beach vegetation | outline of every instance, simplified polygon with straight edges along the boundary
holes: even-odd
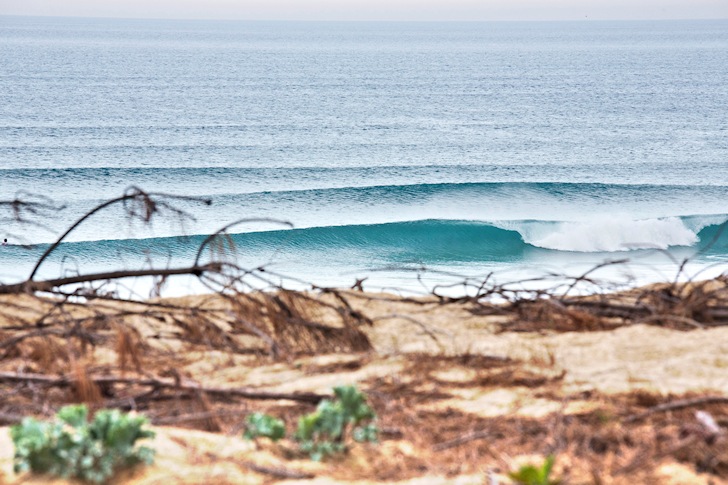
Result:
[[[334,388],[334,400],[324,399],[318,406],[315,412],[302,416],[299,420],[295,438],[299,443],[301,450],[306,453],[315,461],[319,461],[328,456],[346,451],[349,439],[359,442],[377,442],[378,436],[378,428],[376,424],[376,415],[372,408],[366,403],[366,396],[354,386],[342,386]]]
[[[53,421],[42,421],[27,417],[19,424],[11,428],[11,437],[15,447],[14,460],[14,472],[19,473],[28,472],[53,475],[63,478],[73,478],[95,483],[103,483],[110,479],[118,470],[140,464],[152,464],[155,450],[145,446],[137,446],[137,441],[154,437],[156,433],[145,428],[147,421],[144,416],[122,413],[117,410],[99,410],[89,422],[87,406],[83,405],[64,406]]]
[[[262,437],[268,438],[275,442],[285,437],[286,431],[284,421],[264,413],[253,413],[247,417],[246,424],[246,430],[244,434],[244,439],[253,440]]]
[[[508,475],[517,485],[559,485],[561,481],[551,477],[555,460],[554,455],[549,455],[541,465],[527,464],[521,466],[516,470],[509,473]]]
[[[376,422],[376,413],[367,403],[366,395],[353,385],[334,387],[334,399],[323,399],[318,405],[315,411],[299,417],[298,426],[293,438],[298,444],[299,450],[315,461],[321,461],[327,457],[348,451],[351,441],[377,443],[379,431]],[[253,413],[246,418],[246,430],[243,437],[250,440],[265,437],[275,442],[283,439],[286,435],[285,423],[281,420],[263,413]]]

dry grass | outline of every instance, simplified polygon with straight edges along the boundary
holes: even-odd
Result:
[[[445,481],[467,476],[483,482],[487,471],[504,473],[526,457],[557,456],[557,474],[572,483],[664,483],[666,470],[679,470],[684,483],[728,480],[728,444],[723,434],[712,436],[695,416],[697,409],[710,414],[720,426],[728,425],[728,406],[719,400],[631,419],[664,403],[708,394],[722,396],[725,390],[696,372],[688,392],[673,393],[656,390],[656,385],[669,385],[667,374],[628,376],[618,391],[599,390],[605,367],[585,368],[588,358],[572,354],[587,343],[612,353],[608,365],[633,365],[642,347],[648,363],[683,353],[699,359],[706,351],[715,356],[700,372],[724,373],[724,363],[701,342],[720,343],[723,328],[683,333],[697,327],[656,318],[614,316],[615,309],[645,307],[656,313],[678,310],[680,318],[705,321],[705,314],[715,318],[724,303],[725,281],[680,287],[655,287],[616,295],[607,305],[601,296],[561,301],[524,301],[500,308],[498,317],[484,315],[482,302],[443,304],[436,300],[409,301],[357,293],[325,294],[282,292],[151,301],[149,305],[101,300],[86,304],[29,297],[3,297],[1,309],[0,371],[69,377],[69,386],[17,381],[0,383],[0,420],[10,424],[22,415],[50,416],[63,404],[82,401],[95,408],[111,406],[143,412],[155,423],[189,430],[189,440],[175,431],[168,432],[186,448],[174,466],[189,469],[188,477],[217,477],[225,469],[232,483],[270,482],[273,477],[244,464],[261,463],[310,472],[335,481],[370,480],[385,482],[423,477]],[[252,400],[238,396],[116,382],[97,383],[97,376],[162,379],[182,385],[188,383],[271,392],[327,392],[332,385],[356,383],[365,391],[380,418],[382,446],[356,446],[350,454],[322,465],[311,465],[296,453],[293,443],[253,450],[238,439],[248,412],[265,411],[282,418],[291,430],[302,413],[312,411],[314,404],[285,400]],[[234,456],[214,449],[227,439],[239,444]],[[655,325],[677,327],[671,330],[632,325],[645,320]],[[217,438],[194,434],[192,430],[216,433]],[[698,305],[706,305],[711,312],[696,312]],[[645,335],[646,342],[634,342],[634,335]],[[147,479],[133,474],[128,480],[142,482]],[[620,357],[630,344],[635,349]],[[162,454],[161,463],[174,458]]]

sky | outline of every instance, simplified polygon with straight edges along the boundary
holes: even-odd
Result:
[[[409,20],[413,21],[462,20],[570,20],[593,19],[599,20],[622,19],[728,19],[728,0],[0,0],[0,15],[20,15],[192,19],[277,20]]]

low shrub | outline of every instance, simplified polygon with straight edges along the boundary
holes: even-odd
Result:
[[[516,471],[510,472],[509,476],[516,484],[523,485],[557,485],[561,483],[561,481],[550,477],[555,460],[553,456],[548,456],[544,461],[544,463],[540,466],[529,464],[522,466]]]
[[[378,430],[376,423],[376,415],[371,407],[367,405],[365,395],[354,386],[334,387],[335,400],[323,400],[318,406],[316,412],[300,417],[295,438],[299,443],[301,450],[309,454],[312,460],[319,461],[327,456],[345,451],[347,447],[347,439],[349,435],[357,442],[377,442]]]
[[[333,388],[335,398],[331,400],[326,399],[320,402],[315,412],[300,417],[294,438],[298,443],[299,449],[310,456],[312,460],[319,461],[330,455],[345,452],[349,438],[359,442],[377,442],[378,430],[376,423],[376,415],[371,407],[367,405],[365,395],[354,386],[342,386]],[[252,440],[261,437],[266,437],[275,442],[286,436],[285,424],[281,420],[262,413],[255,413],[247,416],[244,438]]]
[[[39,421],[33,418],[25,418],[20,424],[11,427],[11,436],[15,447],[14,462],[14,472],[19,473],[30,471],[34,473],[49,474],[65,478],[75,478],[100,484],[112,477],[117,470],[141,463],[152,464],[155,451],[145,446],[135,447],[137,440],[154,437],[154,432],[143,428],[147,422],[145,417],[121,413],[117,410],[101,410],[95,414],[93,421],[88,422],[88,408],[84,405],[65,406],[57,413],[56,420],[52,422]]]
[[[284,421],[263,413],[254,413],[249,415],[246,421],[246,431],[244,434],[244,438],[251,440],[261,437],[266,437],[275,442],[285,437],[286,431]]]

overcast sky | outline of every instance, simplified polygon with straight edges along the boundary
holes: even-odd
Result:
[[[728,18],[728,0],[0,0],[0,14],[21,15],[74,16],[148,18],[283,20],[566,20],[589,19],[687,19],[704,18],[709,19]]]

